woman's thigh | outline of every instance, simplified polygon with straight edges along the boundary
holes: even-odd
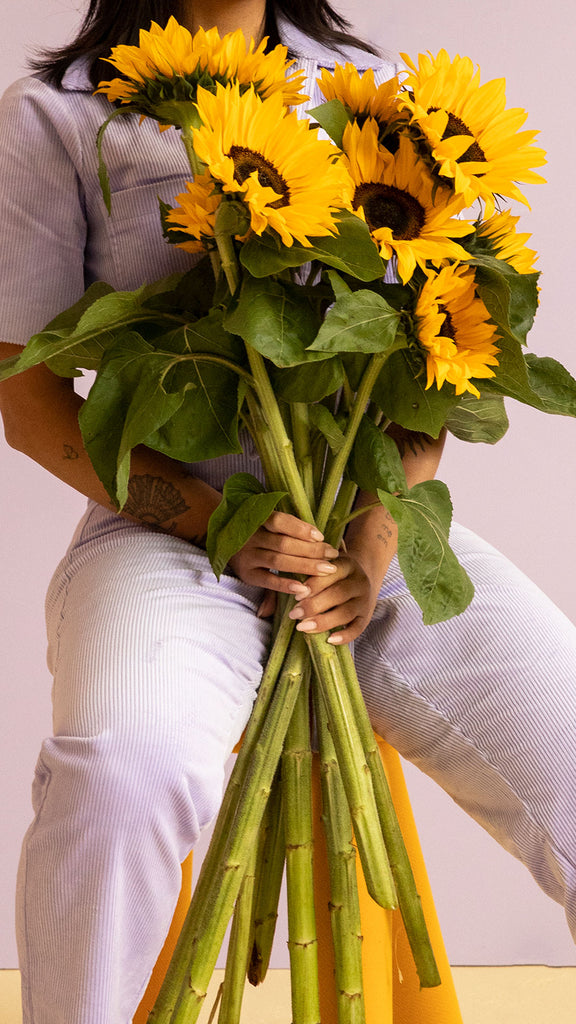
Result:
[[[451,543],[475,584],[474,602],[460,616],[434,626],[423,626],[421,613],[408,593],[396,561],[386,578],[374,620],[357,643],[355,656],[361,683],[374,728],[405,756],[433,778],[509,850],[526,862],[548,894],[561,901],[568,874],[574,875],[576,820],[576,628],[513,564],[465,528],[454,526]]]
[[[261,676],[270,626],[256,615],[261,592],[228,575],[216,581],[205,554],[182,540],[131,525],[106,531],[101,510],[87,517],[72,547],[54,575],[47,601],[49,660],[53,674],[54,736],[110,739],[116,736],[134,761],[173,756],[176,765],[194,764],[194,772],[223,776],[224,763],[246,724]],[[214,779],[208,788],[219,788]]]

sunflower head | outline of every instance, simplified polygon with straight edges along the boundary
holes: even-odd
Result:
[[[194,133],[194,149],[221,190],[241,200],[249,210],[251,229],[258,234],[272,228],[289,247],[295,240],[308,247],[311,238],[336,233],[336,217],[341,210],[350,207],[351,182],[334,146],[329,142],[320,140],[316,129],[310,128],[308,120],[300,120],[295,113],[286,114],[280,94],[275,93],[263,101],[252,88],[243,93],[238,83],[225,87],[218,85],[215,94],[203,89],[198,89],[198,110],[203,124]]]
[[[537,183],[545,180],[532,169],[546,163],[544,151],[532,144],[537,131],[519,131],[528,116],[519,108],[506,108],[505,83],[503,79],[493,80],[480,86],[480,73],[469,58],[456,56],[452,61],[444,49],[435,58],[430,54],[420,55],[417,67],[406,54],[401,55],[410,70],[403,83],[400,104],[409,114],[411,123],[430,150],[438,174],[450,183],[455,192],[463,197],[466,207],[480,198],[485,203],[487,217],[493,216],[497,196],[505,196],[528,205],[516,182]]]
[[[520,274],[529,274],[535,272],[534,264],[538,257],[537,252],[527,247],[526,243],[532,236],[528,233],[521,233],[516,231],[516,226],[520,218],[512,215],[508,210],[496,214],[488,220],[480,222],[476,227],[476,233],[487,251],[498,258],[507,262]]]
[[[149,31],[141,30],[138,46],[121,45],[113,48],[108,59],[124,77],[101,82],[96,92],[106,95],[111,102],[117,102],[165,124],[196,125],[195,103],[198,87],[215,90],[217,83],[238,82],[243,89],[253,87],[263,97],[279,93],[285,105],[297,105],[309,98],[300,92],[305,72],[286,73],[295,61],[287,59],[287,48],[281,45],[266,54],[267,38],[256,47],[253,39],[248,45],[241,29],[221,37],[215,27],[207,31],[201,28],[194,36],[172,16],[164,29],[153,21]]]
[[[374,79],[374,72],[371,68],[360,74],[351,62],[344,65],[336,64],[333,73],[323,68],[318,84],[327,101],[336,99],[343,103],[352,119],[362,125],[367,118],[372,118],[378,123],[380,138],[396,130],[400,124],[407,122],[407,116],[398,104],[399,80],[397,76],[376,87]]]
[[[357,123],[346,126],[343,140],[344,158],[354,184],[353,207],[366,221],[383,258],[397,257],[399,276],[404,284],[410,279],[417,265],[425,269],[428,260],[437,266],[444,259],[466,260],[468,254],[454,239],[469,234],[473,229],[472,225],[455,217],[463,207],[462,201],[442,191],[435,192],[433,180],[423,162],[419,159],[409,138],[401,133],[397,152],[393,153],[378,143],[378,124],[371,118],[360,128]]]
[[[497,331],[484,304],[477,294],[474,270],[466,265],[452,264],[441,269],[438,274],[429,275],[418,296],[414,318],[416,340],[425,353],[427,372],[427,390],[435,383],[439,391],[446,382],[454,386],[456,395],[469,392],[479,398],[480,393],[474,381],[495,376],[492,367],[498,365]]]
[[[172,232],[174,244],[178,247],[193,253],[216,247],[214,238],[216,214],[222,200],[221,194],[208,174],[196,176],[195,181],[186,183],[186,192],[176,196],[177,205],[166,214],[165,223],[168,229],[168,241]],[[182,233],[187,236],[183,241]]]

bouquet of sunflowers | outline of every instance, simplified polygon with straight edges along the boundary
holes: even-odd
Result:
[[[461,613],[473,597],[473,586],[448,545],[452,507],[446,486],[436,479],[408,488],[391,425],[437,437],[445,427],[462,440],[496,442],[508,427],[502,398],[508,396],[547,412],[576,415],[576,383],[558,362],[528,353],[524,346],[539,303],[535,257],[500,198],[525,201],[516,183],[541,181],[533,169],[545,162],[520,109],[506,109],[503,81],[481,84],[470,59],[423,56],[398,77],[376,88],[371,70],[360,76],[351,65],[323,72],[319,85],[327,101],[301,118],[303,74],[291,71],[285,47],[247,46],[240,31],[221,39],[215,29],[193,36],[172,18],[164,30],[154,23],[137,46],[117,46],[109,59],[122,75],[99,88],[116,106],[111,118],[134,112],[179,130],[190,163],[191,178],[175,207],[159,204],[166,240],[200,257],[190,271],[126,293],[96,283],[79,303],[31,340],[21,356],[3,365],[3,377],[43,361],[62,376],[95,369],[96,379],[80,414],[84,440],[97,472],[119,510],[126,503],[131,449],[142,443],[188,463],[240,451],[245,431],[252,437],[266,474],[267,487],[245,472],[230,478],[209,527],[207,550],[216,576],[276,507],[312,523],[338,548],[350,520],[374,505],[354,508],[358,489],[372,493],[397,522],[399,563],[427,624]],[[228,1024],[239,1021],[244,976],[258,984],[267,970],[284,862],[287,869],[294,1024],[311,1024],[320,1020],[313,894],[310,707],[322,763],[322,798],[330,865],[339,1023],[364,1021],[360,928],[354,859],[357,848],[370,895],[382,906],[400,908],[423,987],[440,983],[378,751],[347,646],[295,631],[289,597],[278,608],[270,657],[179,943],[151,1021],[196,1021],[230,916],[233,924],[219,1020]],[[100,181],[109,196],[104,159]]]

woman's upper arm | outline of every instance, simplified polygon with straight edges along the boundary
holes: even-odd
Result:
[[[58,313],[78,299],[84,292],[84,253],[87,233],[80,179],[82,153],[78,134],[58,92],[35,78],[21,80],[9,88],[0,101],[0,136],[2,143],[0,154],[0,340],[22,345]]]

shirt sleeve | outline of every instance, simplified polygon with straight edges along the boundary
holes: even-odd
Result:
[[[55,316],[80,298],[84,291],[84,254],[86,239],[86,225],[80,175],[82,154],[78,133],[60,92],[33,77],[19,81],[9,88],[0,101],[0,136],[2,143],[0,154],[0,340],[22,345]]]

